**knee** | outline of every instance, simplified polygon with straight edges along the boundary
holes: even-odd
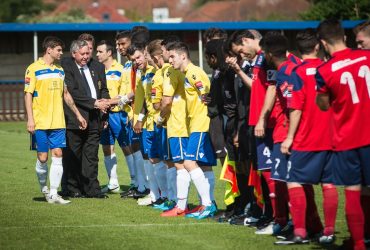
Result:
[[[46,163],[48,160],[48,153],[44,153],[44,152],[42,153],[38,153],[37,157],[40,162],[42,163]]]

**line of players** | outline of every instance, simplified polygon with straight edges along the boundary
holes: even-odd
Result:
[[[241,218],[244,224],[259,226],[256,234],[278,235],[277,244],[303,244],[316,237],[319,242],[325,244],[334,242],[335,221],[338,204],[338,194],[334,185],[345,185],[346,217],[351,236],[350,244],[356,249],[365,249],[364,235],[369,236],[368,210],[369,196],[364,192],[361,198],[363,211],[360,202],[361,184],[369,185],[368,147],[370,138],[365,129],[368,122],[366,115],[369,104],[366,88],[368,84],[369,55],[367,51],[350,50],[345,47],[344,32],[339,22],[325,21],[320,24],[317,35],[313,29],[298,32],[296,43],[302,59],[288,52],[288,40],[279,33],[269,32],[262,38],[257,31],[236,31],[226,41],[224,33],[217,34],[206,44],[206,57],[209,64],[214,70],[211,82],[203,71],[191,63],[187,46],[174,37],[151,41],[146,30],[120,32],[116,38],[116,45],[121,55],[129,59],[123,67],[112,68],[118,63],[112,59],[114,48],[109,42],[103,41],[97,45],[97,56],[99,61],[105,64],[109,90],[121,94],[120,104],[125,111],[112,110],[109,119],[109,128],[102,137],[106,166],[110,180],[107,191],[117,192],[119,188],[116,170],[116,160],[113,148],[114,138],[119,139],[120,147],[132,149],[139,135],[144,159],[144,168],[129,166],[132,187],[128,192],[122,193],[121,197],[137,197],[140,205],[151,205],[164,211],[161,216],[187,216],[201,219],[212,216],[218,211],[213,197],[214,177],[211,166],[215,165],[215,154],[223,161],[226,147],[229,158],[238,162],[237,171],[241,197],[217,219],[237,223]],[[251,164],[262,172],[266,202],[271,204],[271,208],[266,204],[263,212],[258,209],[246,182]],[[316,207],[312,185],[322,183],[325,226],[321,222]],[[192,211],[187,211],[187,199],[190,180],[196,185],[201,204]],[[324,63],[319,57],[320,43],[332,58]],[[240,217],[247,203],[251,204],[250,213]],[[122,84],[117,92],[117,83],[121,78]],[[319,94],[315,105],[316,87]],[[149,196],[144,197],[148,192],[147,187],[151,188]]]

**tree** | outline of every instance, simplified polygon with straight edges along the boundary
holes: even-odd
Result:
[[[311,6],[309,10],[301,14],[302,20],[323,20],[329,18],[334,18],[344,20],[353,20],[370,19],[370,0],[311,0]]]
[[[15,22],[20,15],[36,16],[36,15],[40,14],[44,7],[45,7],[42,1],[43,0],[1,0],[0,3],[0,22]]]

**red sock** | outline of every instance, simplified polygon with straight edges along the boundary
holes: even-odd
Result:
[[[262,171],[262,175],[264,178],[267,185],[269,189],[269,191],[272,209],[273,209],[273,217],[277,216],[276,215],[276,201],[275,196],[276,198],[275,189],[275,184],[274,180],[271,179],[271,172],[269,171]]]
[[[311,185],[304,185],[303,187],[305,192],[307,201],[307,205],[306,218],[308,218],[307,222],[307,230],[311,233],[318,233],[322,232],[323,228],[323,226],[319,215],[318,212],[315,200],[315,196],[313,186]]]
[[[275,180],[275,186],[276,202],[275,222],[282,226],[286,226],[288,219],[288,196],[289,198],[288,193],[287,184],[284,182]]]
[[[364,215],[361,207],[360,196],[361,191],[357,191],[349,190],[345,189],[345,211],[347,222],[348,228],[354,243],[354,249],[365,249],[364,240]]]
[[[370,236],[370,196],[368,195],[363,195],[362,193],[361,198],[361,204],[364,214],[365,226],[364,231],[365,229],[365,235],[368,239]]]
[[[329,236],[329,235],[333,235],[335,230],[335,224],[337,212],[338,204],[338,194],[337,190],[335,186],[330,184],[330,185],[327,184],[322,186],[323,196],[323,208],[325,224],[324,235]]]
[[[288,189],[290,202],[290,212],[292,217],[294,228],[294,234],[300,236],[304,238],[307,236],[306,227],[306,200],[305,193],[303,187],[293,187],[295,188],[290,188]]]

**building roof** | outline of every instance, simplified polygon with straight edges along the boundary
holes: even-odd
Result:
[[[309,7],[309,3],[305,0],[296,0],[293,2],[290,0],[242,0],[230,1],[224,0],[226,1],[216,1],[207,3],[185,16],[184,21],[189,22],[231,21],[262,20],[274,20],[279,19],[290,20],[294,20],[298,19],[300,13],[307,10]]]

